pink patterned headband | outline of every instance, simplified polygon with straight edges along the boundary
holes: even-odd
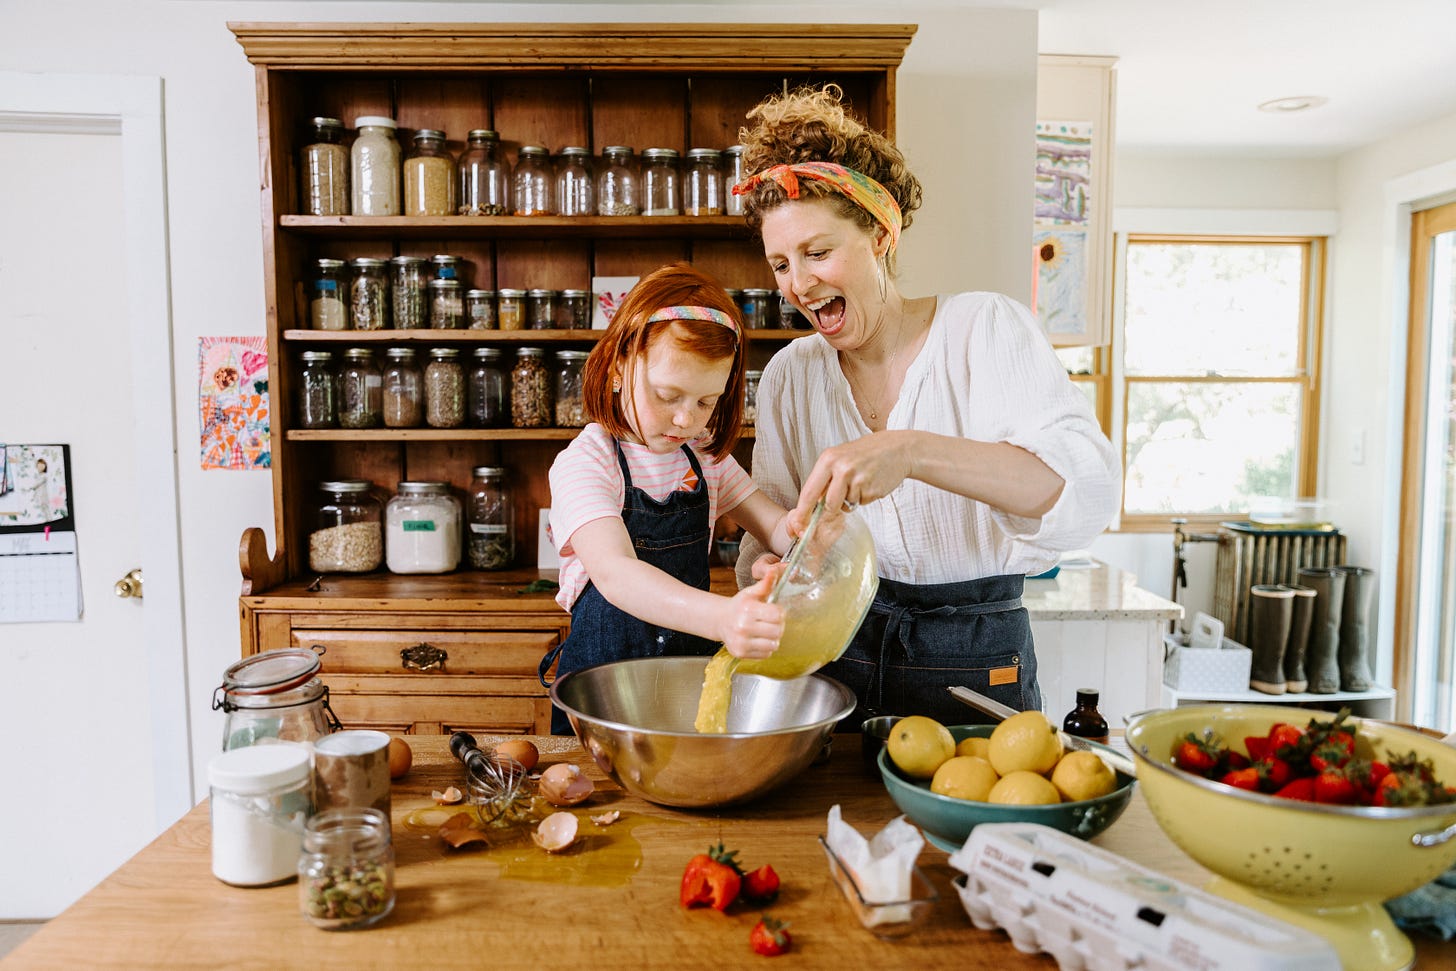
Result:
[[[836,163],[824,162],[805,162],[792,164],[779,164],[753,175],[733,187],[734,195],[745,195],[765,182],[772,182],[780,186],[791,200],[800,197],[800,179],[809,179],[831,187],[868,212],[889,233],[891,253],[897,248],[902,228],[902,213],[899,205],[883,185],[866,175]]]
[[[669,306],[657,309],[647,318],[647,322],[682,320],[697,320],[717,323],[727,328],[737,336],[739,332],[738,324],[731,315],[717,309],[703,306]]]

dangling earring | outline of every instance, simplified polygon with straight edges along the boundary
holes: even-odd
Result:
[[[876,264],[877,278],[879,293],[882,303],[887,302],[887,277],[888,273],[886,263],[887,256],[882,256]]]

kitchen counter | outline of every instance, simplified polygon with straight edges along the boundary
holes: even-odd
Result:
[[[1083,565],[1062,564],[1056,576],[1048,579],[1027,579],[1022,601],[1033,621],[1070,620],[1175,620],[1183,617],[1183,607],[1137,586],[1135,575],[1099,561],[1089,560]]]
[[[702,813],[675,811],[636,800],[605,779],[573,739],[541,739],[543,763],[577,761],[598,783],[598,791],[577,815],[619,809],[623,817],[577,851],[550,858],[534,847],[448,850],[429,828],[409,824],[410,811],[433,805],[429,792],[461,781],[444,736],[414,736],[415,766],[393,789],[398,901],[391,915],[371,930],[331,932],[314,928],[299,913],[297,884],[251,889],[224,886],[211,875],[208,805],[199,805],[0,963],[4,969],[195,969],[199,967],[401,969],[557,968],[616,969],[754,966],[747,936],[760,911],[736,908],[727,913],[679,907],[678,886],[686,860],[721,840],[750,867],[770,862],[784,879],[780,898],[768,911],[790,923],[795,945],[783,967],[836,968],[1052,970],[1052,957],[1019,953],[1004,932],[975,930],[954,893],[946,854],[927,844],[919,861],[942,897],[914,937],[883,942],[861,927],[831,879],[816,836],[824,831],[827,810],[838,802],[846,820],[868,837],[897,814],[882,785],[861,764],[858,736],[836,736],[832,757],[770,795],[745,807]],[[1139,793],[1123,816],[1096,843],[1176,878],[1199,883],[1207,876],[1158,829]],[[1418,939],[1419,968],[1443,966],[1453,948]]]

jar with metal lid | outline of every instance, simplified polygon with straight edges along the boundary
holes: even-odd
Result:
[[[421,426],[423,416],[423,378],[416,361],[416,354],[413,348],[389,348],[386,352],[386,365],[382,372],[382,417],[384,426],[391,428],[408,428]]]
[[[520,148],[512,179],[512,207],[516,216],[540,216],[555,215],[557,211],[555,197],[555,179],[549,154],[545,146],[527,145]]]
[[[309,818],[301,838],[301,851],[294,859],[299,885],[299,898],[302,914],[315,926],[330,930],[358,929],[372,926],[392,912],[395,900],[395,856],[392,844],[390,822],[386,814],[374,807],[346,807],[325,810]]]
[[[328,688],[317,676],[321,663],[317,654],[305,648],[282,648],[254,654],[235,662],[225,670],[222,682],[213,692],[212,709],[224,712],[222,750],[227,751],[276,742],[311,743],[342,727],[328,704]]]
[[[584,364],[588,357],[587,351],[563,350],[557,353],[557,365],[554,380],[554,413],[556,427],[584,427],[587,423],[582,384]]]
[[[333,363],[333,354],[328,351],[303,351],[302,356],[303,365],[299,376],[298,409],[295,427],[302,429],[334,428],[338,426],[338,375]]]
[[[522,347],[517,349],[517,359],[511,375],[511,418],[513,427],[526,428],[550,427],[553,417],[551,379],[544,364],[542,347]]]
[[[559,155],[556,178],[556,197],[558,214],[562,216],[586,216],[595,214],[595,189],[589,166],[590,154],[585,147],[569,146],[562,149]]]
[[[381,116],[360,116],[354,121],[359,133],[351,148],[351,180],[352,214],[357,215],[387,216],[400,214],[400,148],[395,136],[396,124],[393,119]]]
[[[768,324],[768,313],[769,301],[774,292],[766,288],[743,288],[739,304],[742,314],[744,327],[749,330],[766,328]]]
[[[456,175],[454,158],[445,146],[445,132],[437,129],[418,129],[413,138],[413,147],[403,164],[404,214],[410,216],[439,216],[456,214]]]
[[[527,291],[527,321],[530,329],[551,329],[555,327],[556,290],[536,288]]]
[[[722,215],[724,211],[723,198],[724,189],[720,163],[722,153],[716,149],[704,148],[689,149],[683,189],[683,212],[690,216],[713,216]]]
[[[385,508],[385,548],[387,569],[396,574],[424,574],[448,572],[459,565],[461,544],[461,511],[459,501],[452,495],[444,482],[421,482],[405,481],[399,483],[397,492]]]
[[[472,289],[465,293],[465,319],[467,328],[477,330],[493,330],[498,328],[496,312],[496,294],[494,290]]]
[[[344,125],[340,119],[325,117],[313,117],[310,123],[310,131],[301,154],[302,200],[304,214],[319,216],[347,215],[349,211],[349,150],[344,144]]]
[[[412,256],[397,256],[390,259],[391,273],[391,306],[394,329],[421,329],[428,326],[427,300],[427,285],[429,273],[425,258]]]
[[[650,148],[643,151],[643,193],[644,201],[642,214],[646,216],[673,216],[681,214],[681,194],[679,186],[679,152],[673,149],[663,148]]]
[[[457,348],[432,348],[429,352],[431,359],[425,370],[424,378],[426,425],[439,428],[454,428],[464,424],[466,402],[465,379]]]
[[[321,258],[317,260],[310,305],[310,322],[314,329],[338,331],[348,329],[349,323],[345,293],[348,287],[345,275],[345,260]]]
[[[596,184],[597,214],[605,216],[636,216],[640,214],[639,179],[634,153],[628,146],[607,146],[603,151],[603,157]]]
[[[450,280],[459,280],[463,287],[466,283],[464,262],[459,256],[444,254],[438,254],[431,257],[430,261],[435,279]]]
[[[353,275],[350,288],[350,316],[354,330],[369,331],[389,328],[389,305],[391,300],[386,275],[386,261],[381,258],[357,258],[352,261]]]
[[[464,322],[464,311],[461,282],[457,279],[435,279],[428,282],[430,312],[429,321],[431,329],[460,329]]]
[[[475,216],[497,216],[510,214],[510,166],[501,155],[498,132],[486,129],[473,129],[468,132],[466,149],[459,158],[459,214]]]
[[[339,423],[341,428],[358,429],[379,427],[382,420],[382,392],[381,373],[374,361],[373,352],[368,348],[347,348],[339,380]]]
[[[784,329],[800,329],[810,327],[809,321],[793,304],[788,297],[780,291],[777,295],[777,326]]]
[[[762,370],[746,370],[745,375],[745,400],[742,419],[744,423],[751,425],[756,423],[758,386],[762,375]]]
[[[565,289],[560,291],[557,305],[556,326],[561,329],[591,329],[591,296],[590,291],[579,289]]]
[[[479,347],[473,351],[473,366],[467,380],[467,410],[471,426],[487,428],[500,427],[506,423],[506,375],[501,365],[499,349],[491,347]]]
[[[382,504],[372,493],[372,484],[366,480],[353,480],[322,481],[318,486],[322,496],[317,508],[314,527],[309,536],[309,569],[316,572],[368,573],[379,568],[383,558]]]
[[[724,151],[723,166],[724,196],[724,210],[726,215],[743,215],[743,197],[734,194],[732,190],[738,184],[744,180],[744,176],[742,159],[744,146],[740,144],[730,146]]]
[[[228,885],[244,887],[267,886],[293,880],[307,820],[312,809],[310,753],[305,745],[289,743],[227,750],[209,760],[207,772],[210,792],[211,866],[214,876]]]
[[[524,329],[526,316],[525,310],[526,298],[526,291],[522,289],[502,288],[497,291],[497,318],[500,331]]]
[[[514,511],[511,494],[504,480],[504,468],[491,466],[473,468],[473,477],[467,498],[467,526],[466,551],[467,561],[472,568],[488,570],[505,569],[513,565],[515,550]]]

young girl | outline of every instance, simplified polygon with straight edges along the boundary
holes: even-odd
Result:
[[[763,658],[774,651],[785,627],[782,609],[766,602],[772,579],[768,576],[730,598],[709,593],[709,563],[714,521],[727,513],[769,549],[782,556],[789,545],[786,511],[761,492],[731,454],[741,430],[746,354],[738,310],[725,290],[693,266],[678,262],[645,276],[627,295],[583,369],[583,399],[594,420],[558,455],[549,473],[552,496],[550,533],[561,557],[559,603],[573,615],[569,637],[540,663],[541,681],[554,660],[558,677],[580,668],[624,658],[714,653],[719,642],[739,658]],[[553,711],[553,732],[571,733],[563,711]]]

